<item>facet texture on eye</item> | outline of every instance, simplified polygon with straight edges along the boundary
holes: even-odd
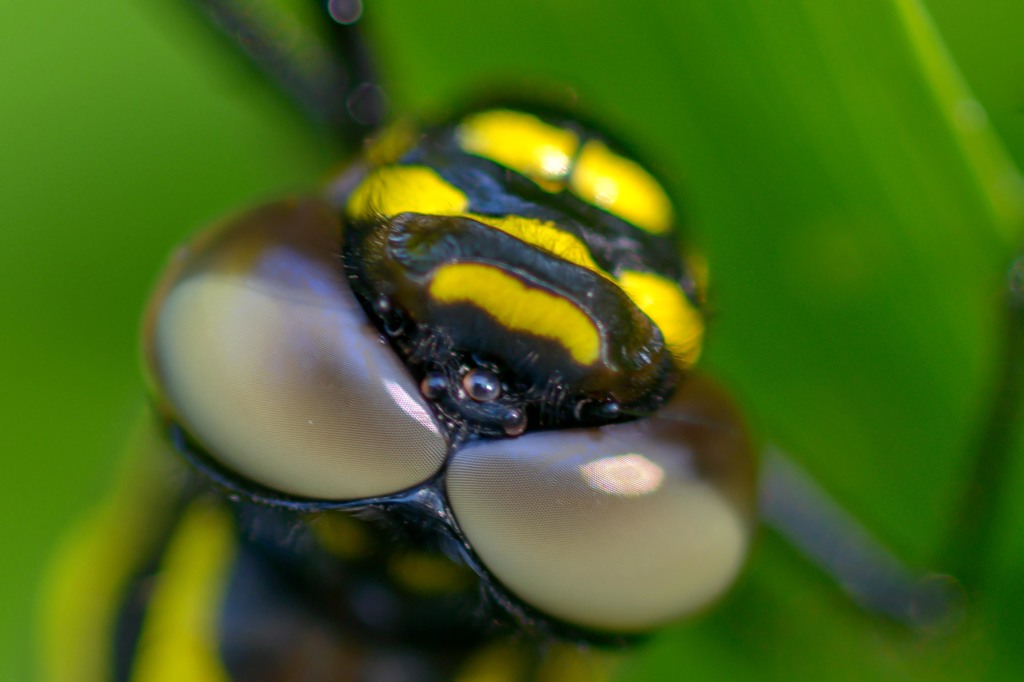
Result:
[[[228,469],[271,489],[300,497],[341,500],[387,495],[420,483],[438,471],[448,452],[447,438],[419,391],[417,383],[371,323],[345,281],[337,251],[337,224],[325,205],[311,202],[274,204],[239,217],[189,250],[189,258],[165,279],[152,306],[147,331],[147,357],[166,408],[207,452]]]
[[[448,473],[448,492],[457,520],[480,560],[506,588],[527,603],[563,621],[587,628],[616,632],[642,631],[702,608],[721,594],[733,581],[745,557],[751,533],[753,503],[752,462],[747,438],[732,412],[721,410],[720,396],[697,378],[647,423],[621,424],[602,428],[528,434],[516,440],[474,443],[454,453]]]

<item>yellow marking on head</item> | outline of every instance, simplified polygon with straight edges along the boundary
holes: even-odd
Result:
[[[348,214],[356,218],[371,219],[377,216],[389,217],[405,212],[413,212],[427,215],[467,217],[494,228],[564,260],[602,275],[608,276],[593,259],[586,244],[573,234],[558,227],[554,222],[514,215],[490,216],[467,212],[469,201],[466,194],[446,181],[431,168],[420,166],[388,166],[371,172],[352,193],[347,204]]]
[[[469,201],[463,192],[444,180],[432,169],[420,166],[389,166],[371,172],[353,192],[348,202],[348,214],[357,218],[390,217],[406,211],[429,215],[466,217],[485,224],[562,259],[600,274],[607,275],[593,259],[586,244],[573,234],[561,229],[553,222],[513,215],[501,216],[489,216],[467,212]]]
[[[474,584],[475,578],[471,571],[464,566],[458,565],[443,556],[418,553],[410,553],[396,556],[389,562],[388,571],[391,578],[410,591],[424,595],[433,595],[451,593],[466,589]]]
[[[487,158],[536,181],[549,191],[555,191],[561,188],[561,183],[568,171],[579,144],[579,139],[575,132],[548,124],[532,114],[508,110],[493,110],[471,115],[459,125],[456,135],[462,149],[469,153]]]
[[[432,297],[443,304],[470,303],[488,314],[505,327],[515,332],[526,332],[557,342],[567,350],[575,361],[583,365],[590,365],[598,359],[601,348],[600,334],[596,325],[577,305],[562,296],[525,285],[518,279],[495,266],[475,263],[456,263],[441,266],[434,273],[428,289]]]
[[[348,215],[355,218],[370,219],[377,216],[394,216],[404,212],[440,215],[456,215],[467,211],[469,201],[465,193],[447,182],[431,168],[420,166],[388,166],[373,171],[359,184],[349,197],[347,204]]]
[[[467,214],[468,217],[495,228],[507,234],[569,262],[600,274],[605,274],[593,259],[587,246],[576,236],[559,228],[552,222],[512,215],[504,216],[487,216],[475,214]]]
[[[192,504],[185,512],[168,546],[144,623],[131,679],[141,682],[179,682],[186,679],[195,682],[229,682],[229,676],[219,657],[218,624],[219,611],[235,550],[234,532],[230,518],[225,510],[205,501]]]
[[[671,228],[673,220],[673,211],[670,200],[661,185],[639,164],[613,152],[602,142],[591,140],[585,144],[574,167],[570,182],[571,189],[579,197],[625,220],[646,231],[656,234],[666,234]]]
[[[694,364],[700,355],[704,330],[704,322],[700,313],[689,301],[680,287],[671,281],[653,273],[626,270],[617,277],[620,286],[640,309],[658,326],[670,350],[684,368]]]

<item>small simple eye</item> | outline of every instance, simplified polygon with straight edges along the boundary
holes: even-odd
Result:
[[[407,370],[368,319],[345,280],[337,253],[337,222],[325,205],[311,202],[274,204],[251,212],[198,239],[166,276],[151,304],[146,336],[146,352],[151,374],[165,407],[195,440],[224,466],[268,488],[303,497],[343,500],[392,494],[426,480],[439,469],[448,453],[448,440]]]
[[[454,453],[447,476],[448,494],[457,520],[480,560],[507,589],[529,604],[566,622],[597,630],[624,632],[648,629],[705,606],[730,586],[746,554],[752,527],[753,471],[750,447],[738,418],[720,393],[702,379],[693,378],[662,411],[648,420],[593,429],[532,433],[513,440],[473,443]]]
[[[470,398],[481,403],[495,400],[501,395],[501,384],[497,375],[489,370],[477,368],[470,371],[463,377],[463,387]]]
[[[447,381],[443,374],[435,373],[430,373],[421,380],[420,387],[421,392],[424,397],[431,400],[436,399],[442,395],[447,388]]]
[[[518,436],[524,433],[527,426],[527,421],[526,416],[520,409],[514,408],[508,408],[502,416],[502,427],[506,435],[511,437]]]

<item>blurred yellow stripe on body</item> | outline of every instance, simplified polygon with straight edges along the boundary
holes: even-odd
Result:
[[[108,682],[112,677],[112,655],[117,615],[131,578],[148,555],[155,550],[171,511],[173,490],[166,482],[175,475],[170,470],[169,447],[148,410],[128,443],[125,463],[112,493],[102,506],[77,525],[60,548],[45,579],[40,614],[40,672],[45,682]]]
[[[150,602],[140,639],[131,682],[229,682],[230,678],[219,657],[218,621],[222,599],[235,553],[234,529],[226,510],[206,501],[198,501],[186,510],[166,552],[156,587]]]

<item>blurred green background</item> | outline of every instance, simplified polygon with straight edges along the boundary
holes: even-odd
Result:
[[[932,569],[969,470],[965,451],[992,380],[999,290],[1006,262],[1020,233],[1021,181],[1015,169],[1024,159],[1023,4],[996,0],[856,1],[656,0],[627,4],[608,0],[524,0],[520,3],[369,1],[373,32],[396,110],[428,113],[502,83],[571,85],[586,107],[649,154],[685,201],[692,236],[711,256],[716,311],[707,365],[734,388],[760,432],[792,453],[846,506],[911,564]],[[0,554],[0,680],[29,680],[37,589],[60,533],[101,498],[117,467],[119,447],[143,401],[136,356],[137,320],[149,287],[171,246],[210,219],[265,198],[313,187],[339,154],[236,66],[171,0],[108,0],[102,3],[0,3],[0,264],[0,373],[3,535]],[[913,635],[856,611],[828,581],[770,532],[763,532],[746,575],[721,607],[697,621],[670,628],[630,659],[623,674],[630,679],[664,679],[666,675],[744,679],[1007,679],[1024,675],[1024,652],[1009,645],[1024,634],[1024,466],[1005,471],[1009,495],[1001,506],[985,584],[959,631],[947,636]]]

